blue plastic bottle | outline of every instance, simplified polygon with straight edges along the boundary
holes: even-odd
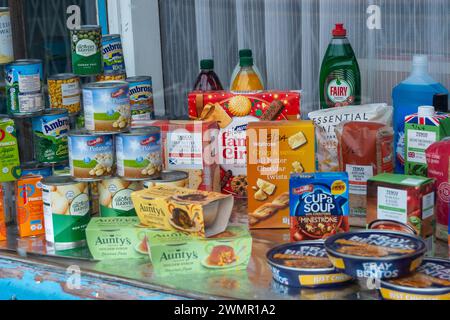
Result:
[[[444,86],[433,79],[428,73],[428,58],[424,55],[418,55],[413,57],[413,65],[411,75],[393,89],[394,124],[395,138],[395,145],[394,143],[396,157],[395,168],[396,173],[404,174],[405,153],[404,144],[404,120],[407,115],[416,113],[419,106],[426,105],[433,105],[433,97],[437,94],[448,94],[448,90]]]

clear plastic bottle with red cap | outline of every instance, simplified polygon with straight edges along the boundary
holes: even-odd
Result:
[[[335,28],[332,33],[333,37],[329,45],[322,63],[320,75],[320,103],[322,109],[337,107],[343,107],[351,105],[357,105],[361,104],[361,78],[359,66],[354,52],[347,37],[347,31],[342,24],[336,24]]]

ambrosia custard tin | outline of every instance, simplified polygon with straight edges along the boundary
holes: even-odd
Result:
[[[273,279],[277,282],[290,287],[306,287],[313,288],[334,286],[349,282],[352,278],[336,270],[329,259],[325,250],[323,241],[304,241],[282,245],[274,248],[267,253],[267,259],[273,274]]]
[[[368,230],[364,231],[338,234],[329,238],[325,242],[325,248],[332,263],[338,270],[346,274],[355,278],[391,279],[406,276],[415,271],[421,264],[424,256],[427,250],[425,242],[417,237],[409,234],[389,231],[375,230]]]
[[[386,281],[381,281],[381,285],[380,292],[383,298],[389,300],[450,300],[450,260],[426,258],[416,272],[407,277]]]

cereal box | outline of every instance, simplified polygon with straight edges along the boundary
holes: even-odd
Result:
[[[3,187],[0,183],[0,241],[3,241],[7,239],[7,232],[5,218],[5,208],[4,204],[5,200],[3,191]]]
[[[201,238],[214,236],[225,231],[228,225],[232,212],[234,201],[233,196],[212,192],[208,192],[170,186],[161,185],[152,187],[141,191],[133,192],[131,195],[136,211],[142,225],[151,228],[169,231],[180,231],[195,237]]]
[[[399,222],[405,225],[408,225],[414,229],[416,234],[424,239],[430,253],[434,253],[435,215],[435,204],[434,179],[417,176],[409,176],[405,175],[384,173],[376,176],[368,180],[367,199],[367,223],[369,224],[376,220],[387,220]]]
[[[20,237],[38,236],[45,233],[44,224],[44,214],[42,186],[41,180],[43,179],[42,176],[26,176],[16,181],[16,195],[17,217],[17,222],[19,234]]]
[[[219,162],[221,169],[220,173],[221,187],[223,192],[239,198],[247,198],[247,158],[246,135],[247,125],[252,122],[265,121],[296,120],[300,119],[300,91],[265,91],[250,93],[235,93],[220,91],[218,92],[193,92],[188,96],[189,114],[191,119],[209,120],[218,122],[220,129],[218,140],[218,148]]]
[[[334,173],[296,174],[291,176],[290,185],[290,205],[291,227],[291,241],[316,240],[325,239],[337,233],[345,232],[349,231],[349,192],[348,183],[349,180],[347,172],[338,172]]]
[[[247,132],[249,153],[247,158],[248,162],[248,200],[249,224],[252,229],[271,228],[289,228],[290,223],[289,212],[289,181],[291,173],[310,173],[315,171],[315,145],[314,126],[312,121],[285,121],[273,122],[265,121],[249,123]]]
[[[163,161],[165,170],[176,171],[183,171],[189,174],[189,180],[188,188],[196,190],[220,192],[220,169],[218,162],[217,146],[219,129],[217,123],[212,121],[174,121],[160,120],[158,121],[135,121],[132,127],[137,128],[152,126],[158,126],[161,130],[161,135],[163,150]]]

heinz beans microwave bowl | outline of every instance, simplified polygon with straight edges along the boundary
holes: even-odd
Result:
[[[277,282],[290,287],[307,287],[314,288],[335,286],[341,284],[349,282],[352,278],[336,270],[327,255],[322,241],[306,241],[282,245],[274,248],[267,253],[267,259],[273,275],[273,279]]]
[[[357,278],[392,279],[407,276],[416,270],[421,264],[427,249],[424,241],[415,236],[404,233],[378,230],[367,230],[365,231],[353,232],[338,234],[329,238],[325,242],[325,248],[331,261],[336,269],[352,277]]]
[[[349,216],[348,173],[341,173],[295,174],[291,176],[290,185],[290,205],[291,227],[291,241],[316,240],[323,239],[340,232],[345,232],[349,231],[348,214]]]

